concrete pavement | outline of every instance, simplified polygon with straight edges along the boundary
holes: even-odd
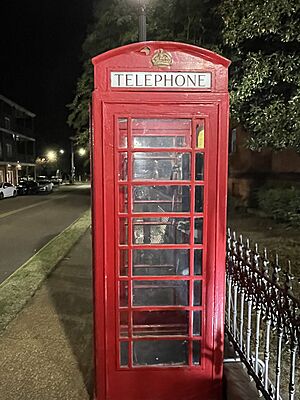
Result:
[[[92,295],[90,230],[88,230],[78,243],[58,266],[45,283],[23,310],[0,337],[0,400],[86,400],[91,398],[92,390]]]
[[[89,229],[58,266],[17,317],[7,328],[0,337],[0,400],[88,400],[93,398],[93,358],[92,349],[93,345],[92,334],[93,330],[92,305],[91,237]],[[226,400],[258,400],[257,391],[240,363],[225,364]],[[201,398],[199,393],[199,400],[206,400]]]

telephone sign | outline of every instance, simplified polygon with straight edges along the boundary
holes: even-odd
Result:
[[[221,400],[224,330],[225,232],[226,220],[228,104],[227,75],[229,61],[214,53],[191,45],[169,42],[144,42],[117,48],[94,58],[95,88],[93,95],[93,236],[95,328],[95,395],[97,400]]]
[[[209,89],[211,86],[211,74],[203,72],[164,72],[111,72],[111,87],[126,88],[153,88],[157,89],[159,88],[198,89]]]

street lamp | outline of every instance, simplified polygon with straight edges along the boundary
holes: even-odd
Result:
[[[51,150],[47,152],[46,156],[49,162],[56,162],[57,160],[57,153],[55,151]]]
[[[63,155],[65,152],[62,148],[61,150],[60,148],[59,153]]]
[[[147,38],[146,30],[147,32],[146,23],[146,9],[145,0],[138,0],[139,19],[139,41],[145,41],[147,40],[146,36]]]
[[[79,156],[83,157],[86,153],[86,149],[82,148],[79,148],[78,152]]]

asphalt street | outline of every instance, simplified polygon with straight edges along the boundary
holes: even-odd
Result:
[[[82,213],[90,207],[90,185],[76,185],[72,186],[66,185],[57,189],[50,195],[21,196],[14,198],[9,198],[1,200],[0,205],[0,283],[2,282],[32,256],[42,247],[79,217]]]

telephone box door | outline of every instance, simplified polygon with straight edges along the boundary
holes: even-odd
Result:
[[[116,400],[206,400],[219,398],[222,357],[222,323],[214,316],[216,268],[215,263],[215,230],[210,228],[215,227],[216,209],[218,104],[176,105],[107,104],[103,103],[103,157],[104,195],[103,214],[105,244],[104,257],[105,275],[107,279],[105,312],[106,358],[107,367],[105,380],[107,399]],[[219,279],[225,278],[221,271]]]

